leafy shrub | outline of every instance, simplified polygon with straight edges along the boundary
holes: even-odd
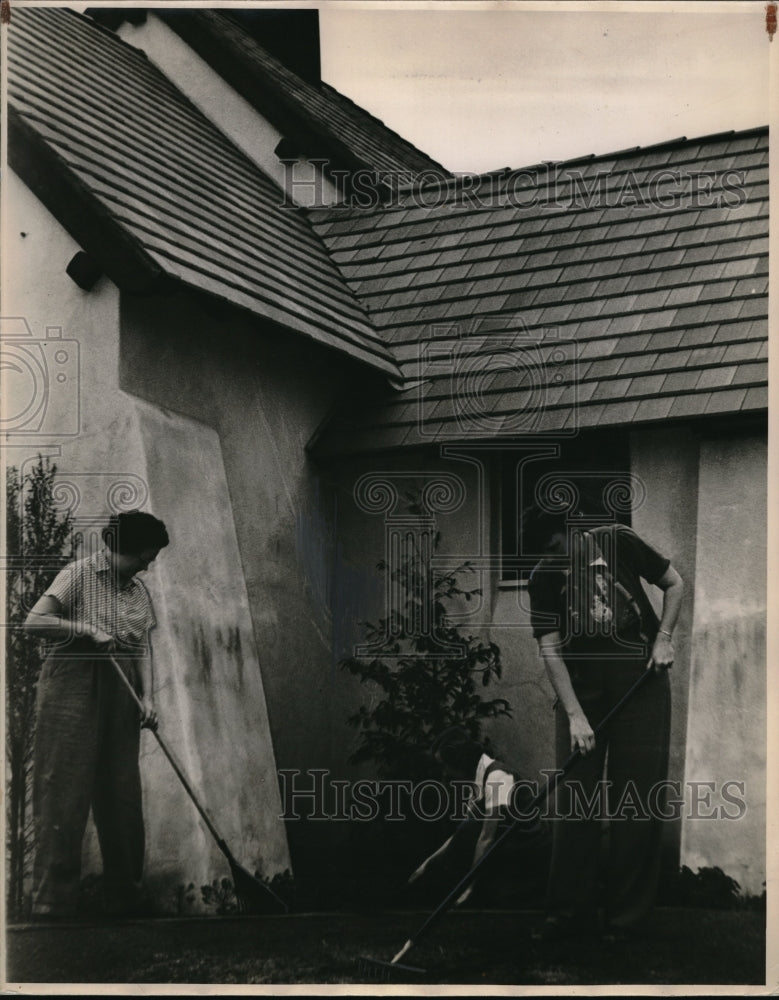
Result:
[[[219,915],[227,915],[237,912],[238,907],[233,882],[224,876],[222,879],[215,878],[212,883],[201,886],[201,897],[204,904],[207,908],[212,909]]]
[[[486,699],[481,692],[502,675],[499,646],[463,632],[448,619],[455,602],[472,600],[482,590],[465,586],[463,579],[475,571],[467,560],[452,570],[436,572],[432,561],[440,542],[440,532],[431,529],[430,545],[414,544],[413,549],[397,566],[381,561],[377,567],[387,578],[387,592],[402,593],[402,600],[377,622],[362,622],[366,640],[376,650],[370,657],[349,657],[342,660],[340,666],[363,682],[376,686],[384,695],[375,705],[361,707],[346,720],[359,734],[358,746],[349,759],[352,763],[373,762],[380,777],[420,780],[431,776],[430,742],[440,730],[456,724],[468,731],[472,738],[486,744],[481,732],[482,720],[511,714],[510,704],[503,698]],[[417,495],[406,494],[409,514],[423,514]],[[419,624],[427,619],[433,626],[425,631]]]
[[[18,917],[26,916],[30,902],[25,896],[25,882],[29,878],[33,845],[31,793],[37,686],[43,659],[41,642],[24,631],[23,625],[29,611],[72,555],[72,517],[61,512],[55,501],[57,466],[39,456],[37,463],[22,478],[17,467],[9,466],[6,471],[7,551],[6,595],[6,718],[7,810],[6,815],[7,895],[9,916]]]
[[[230,879],[223,877],[214,879],[211,883],[201,886],[201,898],[204,905],[219,915],[228,915],[238,912],[239,907],[234,884]],[[288,868],[282,873],[278,873],[269,879],[263,876],[259,870],[254,872],[254,877],[272,889],[274,893],[287,903],[291,908],[295,893],[295,883]],[[179,887],[178,898],[180,903],[191,906],[194,901],[192,893],[194,887],[192,882],[186,888],[183,884]]]
[[[764,910],[766,902],[765,889],[761,895],[742,894],[739,882],[729,876],[718,867],[701,867],[695,873],[687,866],[682,866],[668,888],[665,902],[674,906],[714,909],[741,909]]]

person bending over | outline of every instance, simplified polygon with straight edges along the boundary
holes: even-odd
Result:
[[[518,786],[515,774],[504,764],[485,753],[481,745],[472,739],[463,727],[453,726],[440,733],[431,746],[431,753],[450,779],[468,784],[471,795],[467,798],[466,815],[450,837],[412,873],[408,881],[413,884],[429,871],[447,866],[462,876],[477,863],[508,823],[518,818],[524,835],[539,831],[537,816],[526,811],[530,795],[526,785]],[[465,889],[456,902],[461,905],[472,895],[475,880]]]
[[[528,585],[534,634],[556,696],[556,748],[558,768],[574,752],[583,756],[558,789],[558,811],[562,817],[553,822],[553,848],[547,895],[547,918],[542,936],[548,940],[588,932],[599,925],[601,903],[606,934],[624,936],[639,926],[653,905],[659,870],[663,810],[656,794],[667,774],[670,726],[670,686],[667,672],[675,660],[671,639],[681,603],[683,580],[667,559],[625,525],[601,525],[550,514],[531,507],[523,519],[523,536],[536,542],[531,550],[545,553],[530,576]],[[611,817],[604,898],[599,898],[598,861],[603,817],[585,807],[604,786],[607,790],[607,817]],[[597,739],[593,729],[647,668],[655,672]],[[662,612],[659,622],[641,580],[662,590]]]

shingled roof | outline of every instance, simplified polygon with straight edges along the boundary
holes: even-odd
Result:
[[[331,157],[338,167],[369,170],[403,176],[410,182],[431,171],[440,176],[449,176],[448,171],[384,124],[324,82],[317,85],[303,79],[263,47],[240,23],[241,11],[161,9],[153,10],[251,104],[281,130],[301,143],[305,154]]]
[[[173,279],[212,294],[391,374],[398,374],[390,354],[299,209],[283,206],[282,192],[212,124],[140,52],[88,18],[64,9],[18,8],[8,31],[9,75],[9,164],[120,288],[148,289],[161,279]]]
[[[371,211],[338,208],[310,212],[314,226],[376,327],[391,346],[409,387],[336,418],[317,444],[321,455],[496,436],[571,432],[581,428],[745,412],[766,408],[768,242],[767,129],[761,128],[536,167],[411,191],[392,207]]]
[[[653,147],[410,188],[388,206],[364,210],[341,207],[308,211],[281,207],[282,193],[137,50],[81,14],[54,8],[19,8],[9,30],[9,163],[119,287],[144,291],[167,279],[183,282],[324,343],[395,377],[397,385],[331,420],[316,444],[322,455],[480,438],[571,433],[580,427],[611,426],[762,411],[767,406],[767,128],[671,142]]]

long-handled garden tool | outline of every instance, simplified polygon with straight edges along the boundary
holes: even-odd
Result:
[[[288,912],[288,905],[266,885],[238,863],[195,793],[180,764],[155,727],[150,727],[159,745],[216,843],[228,862],[231,871],[236,899],[239,910],[243,912],[268,913]],[[111,657],[111,662],[139,708],[143,711],[143,705],[131,682],[115,658]]]
[[[523,815],[515,817],[502,833],[495,839],[478,860],[451,890],[438,906],[407,941],[390,962],[364,957],[360,960],[360,967],[367,977],[376,980],[393,981],[414,980],[423,975],[425,970],[421,968],[402,964],[401,959],[426,936],[454,904],[473,881],[489,858],[513,833],[523,823],[537,810],[582,757],[579,752],[574,752],[561,767],[548,776],[543,788],[529,803]],[[653,674],[653,669],[647,668],[636,681],[596,726],[594,732],[597,736],[609,724]]]

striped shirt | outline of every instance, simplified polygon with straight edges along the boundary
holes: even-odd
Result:
[[[56,577],[45,593],[58,601],[67,617],[102,630],[117,639],[121,645],[145,647],[148,631],[156,625],[151,599],[144,585],[135,576],[121,587],[117,572],[112,569],[104,549],[93,555],[70,563]]]

